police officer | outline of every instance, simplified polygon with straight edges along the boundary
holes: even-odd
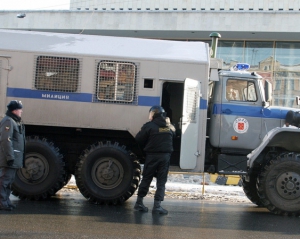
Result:
[[[164,200],[165,190],[165,186],[167,179],[170,161],[170,157],[173,150],[173,139],[175,136],[175,128],[171,123],[164,110],[161,106],[152,106],[149,112],[149,119],[150,121],[143,125],[141,129],[138,133],[135,138],[140,147],[145,151],[146,157],[143,172],[143,177],[138,190],[138,195],[136,203],[134,207],[135,210],[147,212],[148,208],[143,203],[143,199],[147,194],[154,175],[157,179],[157,188],[154,199],[154,204],[152,213],[159,214],[166,214],[169,212],[160,206],[162,200]]]
[[[7,106],[7,110],[6,115],[0,123],[0,210],[4,210],[11,211],[16,207],[11,202],[9,198],[11,191],[11,186],[14,181],[16,173],[18,169],[23,167],[24,161],[25,137],[25,129],[23,124],[21,121],[21,117],[23,105],[22,105],[21,101],[13,100]]]

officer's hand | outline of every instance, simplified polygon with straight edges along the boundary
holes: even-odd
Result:
[[[8,166],[12,166],[14,162],[14,160],[8,160],[7,163]]]

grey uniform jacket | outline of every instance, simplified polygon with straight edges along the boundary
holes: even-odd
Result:
[[[15,160],[11,168],[21,168],[23,167],[25,143],[25,130],[24,126],[21,122],[17,122],[9,116],[5,116],[0,123],[0,167],[7,167],[7,160]]]

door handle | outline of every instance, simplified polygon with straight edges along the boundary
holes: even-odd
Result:
[[[232,111],[230,109],[226,109],[222,111],[222,113],[227,114],[232,114]]]

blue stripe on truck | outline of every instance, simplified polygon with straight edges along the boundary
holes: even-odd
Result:
[[[39,90],[35,90],[19,88],[12,88],[8,87],[7,90],[7,97],[26,98],[40,99],[51,100],[75,101],[80,102],[93,102],[93,94],[87,93],[79,93],[59,92],[47,91]],[[138,99],[138,105],[145,106],[161,105],[160,104],[160,97],[143,96],[139,96]]]
[[[143,106],[149,106],[160,105],[160,97],[150,96],[138,96],[138,105]]]
[[[201,97],[200,102],[200,109],[204,110],[207,109],[207,100],[206,99],[202,99]]]
[[[287,109],[279,107],[267,107],[248,105],[226,104],[214,104],[213,109],[213,114],[228,115],[243,117],[249,116],[249,117],[270,118],[285,119],[286,113],[291,109]]]
[[[7,88],[7,96],[10,97],[31,98],[37,99],[58,100],[71,101],[88,102],[92,102],[92,94],[84,93],[78,93],[60,92],[46,91],[36,90],[17,88]]]
[[[20,88],[12,88],[8,87],[7,90],[7,97],[24,98],[42,99],[49,100],[61,100],[65,101],[88,102],[93,102],[93,94],[87,93],[79,93],[61,92],[47,91],[39,90],[35,90]],[[160,97],[156,96],[138,96],[138,105],[143,106],[147,106],[160,105]],[[207,109],[207,100],[201,98],[200,101],[200,109]]]

